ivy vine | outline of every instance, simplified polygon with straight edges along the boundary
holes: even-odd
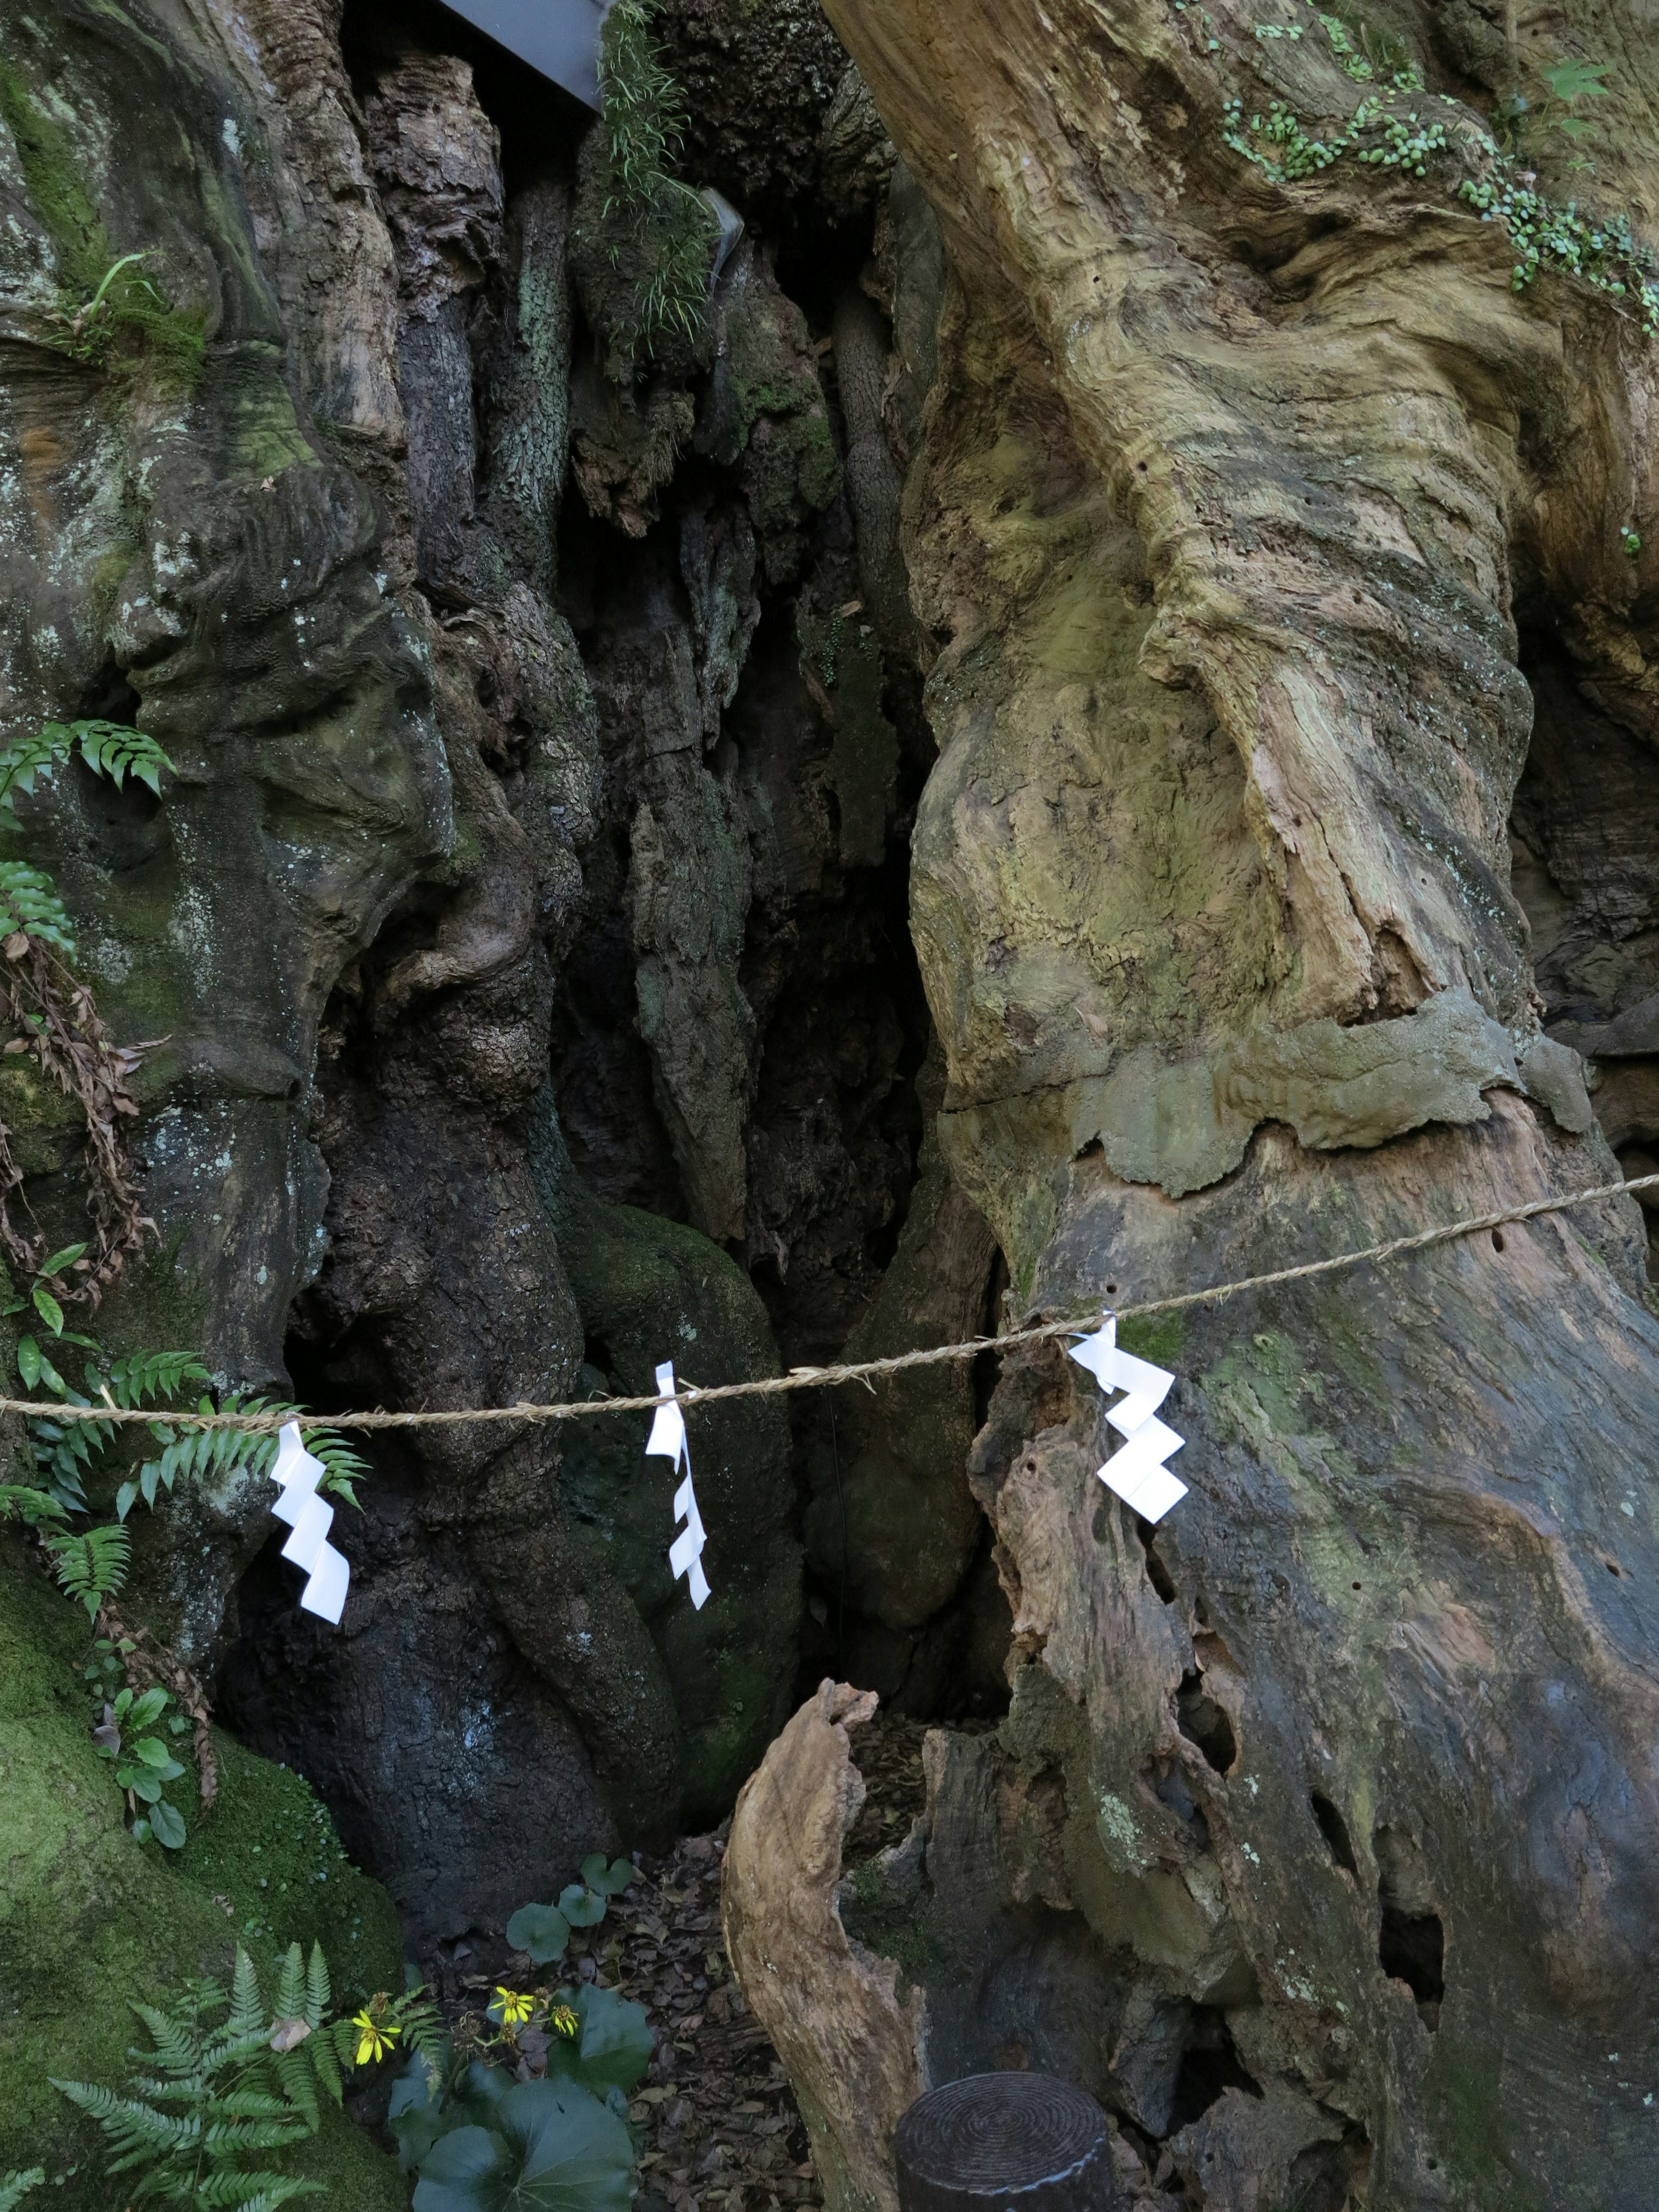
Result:
[[[1274,179],[1291,184],[1317,175],[1343,159],[1420,179],[1455,152],[1480,164],[1483,175],[1462,174],[1451,191],[1484,222],[1500,223],[1516,252],[1511,289],[1523,293],[1545,270],[1576,278],[1634,309],[1646,334],[1659,332],[1659,264],[1622,216],[1593,216],[1537,191],[1534,179],[1448,95],[1427,94],[1420,68],[1413,64],[1394,70],[1388,88],[1366,94],[1341,127],[1328,135],[1310,131],[1289,103],[1276,98],[1247,114],[1243,97],[1231,95],[1223,104],[1220,134],[1228,148]],[[1392,41],[1378,46],[1374,58],[1369,37],[1344,17],[1312,10],[1340,66],[1356,81],[1373,81],[1381,61],[1399,58]],[[1605,65],[1576,64],[1543,72],[1558,106],[1605,89],[1598,82]],[[1262,22],[1253,27],[1258,41],[1302,39],[1304,26]],[[1570,115],[1550,127],[1583,134],[1593,126]],[[1447,125],[1462,123],[1455,148]]]

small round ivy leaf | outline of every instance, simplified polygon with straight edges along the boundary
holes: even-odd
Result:
[[[560,1895],[558,1909],[572,1928],[586,1928],[598,1924],[605,1917],[606,1899],[581,1883],[569,1885]]]
[[[134,1839],[141,1843],[149,1838],[151,1833],[151,1824],[148,1819],[141,1818],[134,1822],[131,1832]]]
[[[186,1833],[185,1823],[178,1811],[166,1799],[159,1799],[152,1807],[149,1822],[157,1840],[167,1849],[176,1851],[184,1845]]]
[[[508,1921],[506,1931],[508,1942],[516,1950],[526,1952],[535,1966],[545,1966],[562,1957],[568,1943],[569,1923],[556,1907],[532,1903],[519,1909]]]
[[[603,1853],[594,1852],[583,1862],[581,1871],[582,1879],[588,1889],[605,1896],[619,1895],[636,1878],[636,1870],[629,1861],[620,1857],[608,1864]]]

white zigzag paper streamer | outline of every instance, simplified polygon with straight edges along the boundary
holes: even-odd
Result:
[[[1169,1473],[1163,1462],[1184,1446],[1184,1438],[1155,1416],[1176,1379],[1169,1373],[1116,1347],[1115,1316],[1109,1315],[1099,1332],[1067,1348],[1071,1358],[1094,1375],[1103,1390],[1122,1389],[1129,1395],[1107,1412],[1107,1419],[1127,1441],[1097,1471],[1098,1478],[1146,1521],[1156,1524],[1187,1492],[1187,1486]]]
[[[680,1407],[671,1403],[657,1407],[645,1454],[668,1457],[678,1469],[683,1459],[686,1474],[674,1498],[675,1519],[687,1522],[670,1549],[669,1560],[675,1579],[684,1574],[694,1609],[701,1610],[711,1592],[700,1560],[707,1540],[695,1496],[687,1436]],[[658,1394],[672,1394],[677,1388],[672,1362],[655,1368]]]
[[[272,1509],[273,1515],[290,1526],[292,1531],[281,1556],[301,1567],[308,1577],[300,1599],[301,1607],[338,1626],[349,1588],[349,1562],[327,1540],[335,1510],[317,1492],[317,1485],[326,1471],[324,1465],[304,1449],[299,1424],[289,1422],[281,1430],[278,1453],[270,1472],[282,1492]]]

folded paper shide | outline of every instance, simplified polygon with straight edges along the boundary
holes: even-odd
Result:
[[[646,1449],[647,1455],[667,1456],[678,1469],[683,1461],[686,1473],[674,1499],[675,1519],[687,1523],[670,1548],[669,1561],[675,1579],[684,1574],[694,1607],[700,1611],[711,1593],[700,1559],[707,1541],[695,1496],[688,1443],[683,1415],[678,1403],[658,1406]],[[659,1365],[655,1370],[658,1392],[666,1397],[677,1389],[672,1363]]]
[[[299,1425],[290,1421],[281,1430],[278,1452],[270,1471],[282,1492],[271,1510],[274,1516],[289,1525],[292,1531],[281,1556],[301,1568],[308,1577],[300,1598],[301,1607],[337,1626],[341,1619],[349,1586],[349,1565],[344,1556],[326,1540],[335,1510],[318,1492],[317,1485],[325,1473],[325,1465],[305,1450]]]
[[[1099,1479],[1146,1522],[1156,1523],[1187,1493],[1187,1486],[1169,1473],[1164,1462],[1184,1445],[1184,1439],[1156,1416],[1175,1380],[1174,1376],[1117,1347],[1115,1316],[1108,1316],[1101,1329],[1067,1348],[1071,1358],[1094,1375],[1104,1391],[1122,1390],[1129,1395],[1107,1410],[1107,1419],[1127,1441],[1097,1470]]]

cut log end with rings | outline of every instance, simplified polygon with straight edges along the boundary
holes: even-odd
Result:
[[[1107,2121],[1099,2106],[1084,2092],[1050,2076],[1028,2072],[1003,2072],[971,2076],[931,2090],[910,2107],[898,2124],[894,2142],[901,2212],[1118,2212],[1121,2202],[1115,2179]]]

